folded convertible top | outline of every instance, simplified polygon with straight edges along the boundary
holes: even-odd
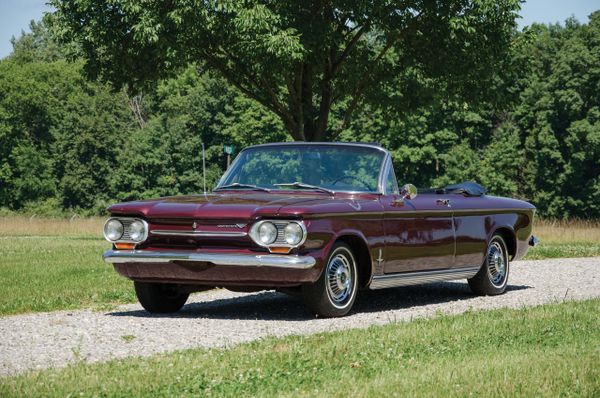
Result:
[[[451,194],[462,194],[466,196],[472,196],[476,197],[484,195],[486,192],[486,188],[474,182],[468,181],[455,184],[451,185],[441,188],[427,189],[419,190],[419,192],[424,193]]]

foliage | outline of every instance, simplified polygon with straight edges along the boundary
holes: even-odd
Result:
[[[222,76],[231,84],[278,116],[293,139],[313,141],[332,140],[346,125],[360,101],[377,102],[382,99],[377,86],[405,80],[403,86],[419,84],[415,80],[430,79],[437,90],[462,94],[483,92],[509,46],[520,2],[516,0],[388,1],[278,1],[193,1],[179,2],[119,0],[109,2],[94,0],[67,1],[53,0],[57,24],[63,41],[78,43],[87,59],[86,70],[92,77],[102,76],[119,86],[124,84],[136,87],[173,75],[191,64],[201,63]],[[344,107],[336,127],[331,119],[332,106]],[[403,104],[408,111],[415,102],[395,101],[395,105]],[[410,93],[400,92],[395,96],[405,96]]]
[[[225,144],[235,146],[236,152],[250,144],[290,140],[289,131],[279,115],[243,93],[206,62],[185,63],[181,68],[172,67],[170,76],[134,95],[104,81],[86,79],[83,69],[90,67],[91,59],[66,60],[67,54],[85,54],[87,50],[74,43],[57,45],[55,15],[49,15],[41,22],[32,24],[32,32],[14,40],[14,52],[0,63],[0,208],[19,211],[52,213],[73,212],[100,214],[109,202],[167,195],[199,193],[204,190],[201,159],[202,142],[206,147],[208,191],[214,186],[226,166]],[[491,194],[514,196],[532,201],[544,217],[600,218],[600,89],[600,12],[595,12],[587,25],[571,19],[562,25],[534,25],[511,35],[510,47],[485,85],[485,91],[457,78],[462,88],[483,94],[472,96],[443,86],[449,84],[418,68],[401,64],[394,52],[388,54],[391,64],[398,62],[398,69],[381,69],[392,80],[368,85],[371,91],[339,134],[339,141],[379,142],[392,152],[400,184],[410,182],[422,187],[437,186],[472,179],[488,187]],[[329,128],[342,125],[350,98],[341,98],[331,106]],[[360,69],[344,69],[348,78],[360,76]],[[286,25],[282,19],[273,29]],[[452,66],[445,71],[454,78]]]

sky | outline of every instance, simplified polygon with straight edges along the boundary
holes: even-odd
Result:
[[[587,22],[589,14],[593,11],[600,9],[600,0],[527,0],[522,6],[521,13],[522,17],[519,21],[520,28],[534,22],[545,23],[551,23],[562,22],[570,16],[574,16],[581,22]],[[7,56],[13,50],[10,41],[12,36],[19,37],[22,30],[28,31],[30,20],[39,20],[45,12],[51,9],[46,4],[46,0],[0,0],[0,58]]]

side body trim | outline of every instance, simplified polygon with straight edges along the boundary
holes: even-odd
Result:
[[[480,267],[469,267],[465,268],[440,270],[429,271],[409,272],[376,276],[374,276],[369,286],[370,289],[380,289],[392,287],[414,285],[429,283],[447,280],[464,279],[471,278],[479,271]]]
[[[521,208],[500,208],[496,209],[492,208],[484,209],[457,209],[447,208],[449,209],[437,210],[420,210],[373,212],[346,212],[332,213],[310,214],[303,216],[303,219],[313,219],[335,217],[348,217],[352,216],[365,218],[369,216],[373,217],[385,215],[401,218],[424,217],[446,215],[462,216],[483,215],[491,215],[513,213],[522,213],[528,210],[527,209]]]

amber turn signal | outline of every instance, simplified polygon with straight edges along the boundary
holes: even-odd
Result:
[[[291,248],[289,247],[270,247],[269,249],[271,253],[286,254],[288,254],[291,250]]]
[[[135,244],[133,243],[115,243],[115,247],[120,250],[132,250],[135,248]]]

